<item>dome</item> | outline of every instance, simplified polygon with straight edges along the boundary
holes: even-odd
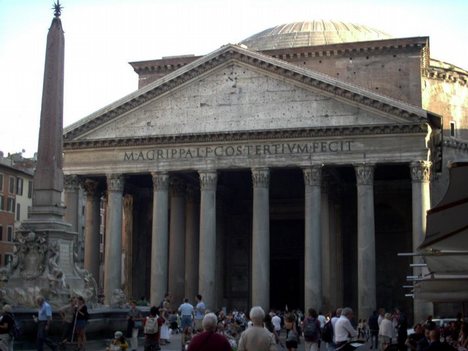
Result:
[[[245,45],[250,49],[263,51],[264,50],[278,49],[300,47],[322,45],[352,42],[388,39],[392,38],[390,35],[375,29],[365,26],[356,24],[334,21],[315,20],[311,21],[298,22],[280,25],[267,29],[252,36],[242,41],[241,44]]]

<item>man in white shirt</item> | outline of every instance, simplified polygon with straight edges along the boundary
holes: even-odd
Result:
[[[181,327],[183,331],[184,329],[188,327],[192,327],[192,319],[194,311],[194,307],[189,303],[187,298],[185,298],[183,304],[179,305],[178,312],[180,313],[181,317]]]
[[[347,351],[352,348],[348,343],[349,338],[357,337],[358,334],[351,324],[350,320],[353,318],[353,312],[351,308],[347,307],[342,309],[340,318],[336,321],[334,329],[334,334],[336,346],[336,351]]]
[[[279,338],[280,335],[281,327],[281,318],[275,313],[273,313],[272,319],[272,323],[274,327],[275,332]]]

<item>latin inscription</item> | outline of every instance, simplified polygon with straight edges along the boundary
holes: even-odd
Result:
[[[124,152],[123,161],[149,161],[158,160],[187,159],[229,157],[271,156],[280,155],[308,154],[323,153],[338,153],[351,151],[352,147],[352,141],[320,141],[308,143],[284,143],[233,145],[203,146],[171,148],[158,148],[145,150]]]

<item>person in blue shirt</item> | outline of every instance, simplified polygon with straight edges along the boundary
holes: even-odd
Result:
[[[50,305],[45,301],[44,297],[40,296],[36,299],[37,304],[39,308],[37,317],[33,316],[38,325],[37,330],[37,336],[36,345],[38,351],[43,351],[44,345],[45,344],[50,347],[53,351],[57,351],[57,345],[48,337],[48,333],[52,320],[52,309]]]

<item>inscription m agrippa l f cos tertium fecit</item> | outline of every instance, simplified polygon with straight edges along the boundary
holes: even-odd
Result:
[[[340,140],[338,141],[322,141],[298,143],[277,143],[255,144],[227,145],[205,146],[179,147],[155,148],[132,151],[127,151],[123,153],[123,161],[147,161],[160,160],[183,159],[188,159],[226,157],[242,157],[278,155],[310,154],[323,153],[336,153],[352,151],[352,140]]]

